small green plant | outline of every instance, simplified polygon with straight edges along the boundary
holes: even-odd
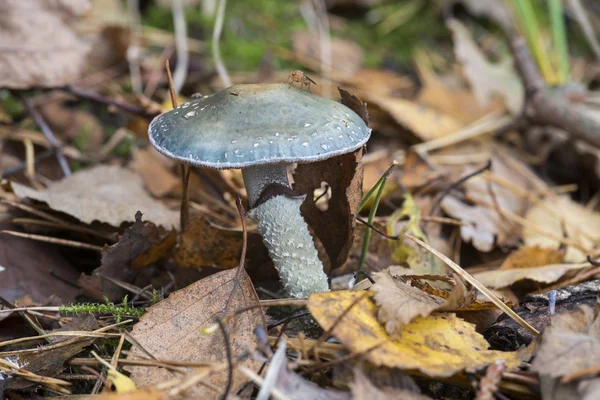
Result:
[[[97,313],[105,315],[111,315],[115,317],[118,323],[120,322],[122,316],[141,317],[145,312],[145,310],[141,308],[130,307],[127,302],[127,296],[125,296],[122,305],[117,305],[109,301],[109,299],[105,297],[105,304],[97,303],[88,303],[74,304],[67,306],[60,307],[59,310],[62,313],[78,314],[85,313]]]

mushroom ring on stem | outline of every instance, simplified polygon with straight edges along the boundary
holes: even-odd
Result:
[[[299,209],[305,197],[293,196],[285,169],[289,164],[314,162],[354,151],[364,145],[369,138],[371,131],[357,114],[342,104],[318,96],[287,83],[235,85],[213,95],[193,99],[154,119],[149,128],[150,143],[163,155],[191,165],[221,169],[241,168],[250,206],[248,216],[255,220],[287,294],[292,297],[307,297],[313,293],[329,290],[326,276],[307,226]]]

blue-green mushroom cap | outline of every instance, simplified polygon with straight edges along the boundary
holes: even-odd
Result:
[[[304,163],[318,161],[353,151],[364,145],[369,138],[371,131],[357,114],[342,104],[316,95],[287,83],[268,84],[244,84],[232,86],[213,95],[193,99],[155,118],[149,126],[149,137],[153,146],[165,156],[193,165],[221,169],[237,168],[276,163]]]

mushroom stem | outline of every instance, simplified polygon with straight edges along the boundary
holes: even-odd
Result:
[[[290,297],[299,298],[307,297],[316,292],[329,291],[326,275],[306,223],[301,215],[300,208],[304,198],[293,198],[282,195],[278,195],[269,199],[250,210],[247,215],[255,221],[282,283],[285,291]],[[276,183],[289,186],[285,165],[276,164],[246,168],[242,171],[251,207],[255,204],[263,190],[272,183]]]

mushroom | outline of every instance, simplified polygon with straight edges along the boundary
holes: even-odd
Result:
[[[295,195],[291,189],[285,166],[294,163],[307,163],[325,159],[353,151],[364,145],[370,136],[370,130],[358,115],[340,103],[320,97],[288,83],[246,84],[232,86],[213,95],[194,98],[155,118],[149,126],[150,143],[163,155],[191,165],[220,169],[241,168],[250,206],[247,215],[254,220],[278,272],[285,291],[291,297],[308,297],[311,293],[329,291],[327,278],[307,226],[299,210],[305,196]]]

